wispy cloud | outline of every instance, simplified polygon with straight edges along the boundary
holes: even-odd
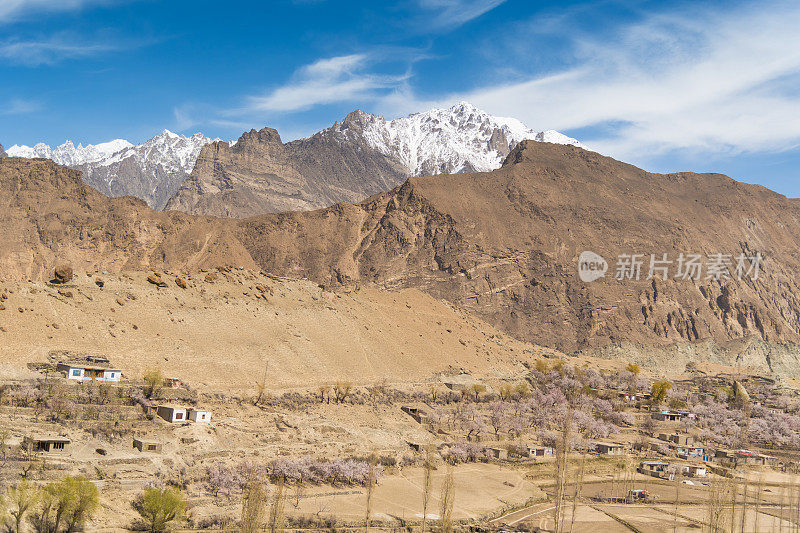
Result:
[[[114,0],[0,0],[0,23],[11,21],[32,13],[51,12],[66,12],[79,10],[94,5],[111,4]]]
[[[576,66],[553,74],[497,86],[481,88],[455,97],[468,99],[492,112],[515,116],[535,127],[566,129],[602,127],[606,133],[585,141],[600,150],[621,157],[680,149],[723,151],[783,150],[796,146],[800,140],[800,93],[797,89],[800,73],[800,5],[793,3],[778,3],[771,5],[730,10],[723,14],[706,11],[649,17],[640,23],[621,29],[619,42],[613,43],[584,38],[575,42]]]
[[[365,72],[367,67],[374,62],[369,54],[353,54],[318,60],[299,69],[288,83],[263,95],[249,97],[244,108],[235,110],[230,114],[237,114],[259,112],[291,112],[304,110],[319,105],[343,102],[363,102],[372,100],[401,83],[405,75],[390,76]]]
[[[507,0],[418,0],[419,6],[425,11],[429,13],[434,13],[433,17],[428,19],[429,26],[436,29],[451,29],[462,25],[490,11],[505,2]]]
[[[16,98],[0,104],[0,115],[16,115],[32,113],[41,110],[42,106],[38,101]]]
[[[377,107],[384,114],[393,115],[465,100],[500,116],[514,116],[535,129],[583,130],[582,141],[605,154],[642,161],[644,154],[661,154],[675,150],[711,153],[729,153],[790,150],[800,145],[800,6],[795,2],[776,2],[772,4],[728,9],[723,13],[707,10],[646,16],[638,23],[618,28],[616,41],[576,33],[572,43],[572,57],[564,58],[571,67],[543,75],[526,77],[516,72],[513,81],[422,99],[408,86],[385,97]],[[564,35],[568,28],[550,23],[550,30]]]
[[[0,57],[8,62],[28,66],[48,65],[56,63],[62,60],[93,56],[118,49],[116,45],[100,42],[84,42],[80,39],[64,34],[59,35],[39,40],[25,40],[11,39],[4,41],[0,41]]]

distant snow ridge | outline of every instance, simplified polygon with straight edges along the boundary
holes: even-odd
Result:
[[[109,142],[84,146],[80,143],[76,148],[72,141],[67,141],[54,149],[43,143],[39,143],[32,147],[16,145],[12,146],[7,150],[7,154],[12,157],[41,158],[50,159],[61,165],[68,166],[74,166],[101,161],[119,151],[133,146],[129,141],[117,139]]]
[[[85,182],[111,197],[131,195],[143,199],[154,209],[161,209],[180,186],[185,178],[193,169],[200,151],[204,145],[219,139],[211,139],[200,133],[188,137],[165,131],[142,144],[136,145],[121,139],[95,145],[76,146],[70,140],[54,149],[42,142],[32,147],[15,145],[7,150],[9,156],[32,158],[38,157],[50,159],[59,164],[81,170]]]
[[[384,154],[398,160],[413,176],[463,172],[486,172],[498,168],[510,151],[521,141],[525,139],[584,147],[576,140],[553,130],[538,132],[528,128],[519,120],[489,115],[467,102],[461,102],[448,109],[433,109],[429,111],[387,121],[382,117],[358,111],[351,113],[342,123],[334,125],[331,129],[343,135],[361,135],[370,146]]]

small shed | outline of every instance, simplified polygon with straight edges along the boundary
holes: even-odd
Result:
[[[188,416],[187,409],[183,407],[171,405],[159,405],[157,409],[157,415],[159,416],[168,422],[174,423],[187,421]]]
[[[624,454],[624,446],[619,443],[613,443],[599,442],[594,445],[597,453],[605,455],[620,456]]]
[[[199,423],[210,423],[211,419],[211,412],[192,408],[188,412],[188,418],[193,421]]]
[[[62,436],[46,435],[34,435],[24,437],[23,442],[23,446],[30,449],[34,452],[55,453],[60,453],[65,452],[67,447],[71,443],[70,439]]]
[[[498,447],[488,447],[487,450],[492,457],[497,459],[504,460],[508,459],[508,451],[506,448]]]
[[[669,442],[674,444],[681,445],[690,445],[694,443],[694,439],[691,435],[678,433],[674,433],[669,434],[665,433],[661,433],[657,436],[660,440]]]
[[[162,444],[159,442],[154,440],[143,438],[139,438],[135,437],[133,440],[133,447],[137,449],[141,452],[147,452],[160,453],[162,450]]]

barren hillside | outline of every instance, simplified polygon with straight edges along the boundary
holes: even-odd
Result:
[[[168,286],[161,288],[145,280],[149,273],[135,272],[118,275],[80,275],[64,286],[22,282],[0,283],[0,373],[8,377],[25,375],[27,363],[46,363],[51,351],[66,350],[74,354],[106,356],[123,370],[126,379],[139,379],[145,370],[156,366],[202,390],[251,392],[264,375],[266,366],[269,388],[308,387],[343,379],[359,384],[411,382],[433,379],[436,373],[457,374],[462,371],[495,378],[524,372],[522,362],[550,352],[515,340],[479,320],[413,289],[390,293],[371,289],[331,294],[309,281],[279,280],[259,273],[237,270],[184,277],[188,288],[182,289],[175,282],[176,275],[161,274]],[[103,288],[95,283],[102,278]]]
[[[318,211],[265,215],[239,221],[154,212],[132,199],[108,200],[81,183],[78,175],[45,161],[0,160],[0,200],[11,208],[2,211],[0,225],[10,235],[0,246],[0,261],[5,276],[43,279],[60,260],[83,270],[134,270],[148,267],[190,271],[224,264],[262,269],[281,275],[309,279],[330,289],[363,285],[390,289],[415,288],[458,305],[517,338],[567,351],[598,350],[628,358],[645,358],[644,346],[659,348],[659,357],[683,361],[694,358],[755,359],[779,372],[796,374],[796,344],[800,338],[800,289],[793,275],[800,265],[799,203],[759,186],[743,184],[718,174],[654,174],[580,148],[525,141],[511,153],[502,168],[490,173],[446,175],[411,179],[402,186],[357,204],[340,204]],[[707,279],[705,270],[697,280],[674,279],[678,254],[759,254],[763,256],[758,279]],[[610,263],[606,277],[590,284],[578,279],[577,256],[585,250],[595,251]],[[644,263],[639,280],[614,280],[615,260],[621,254],[642,254]],[[646,279],[650,254],[673,260],[670,279]]]

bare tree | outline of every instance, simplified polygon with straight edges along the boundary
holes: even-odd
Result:
[[[263,377],[261,381],[256,383],[257,394],[254,401],[254,405],[258,405],[262,400],[265,394],[266,388],[268,367],[270,366],[268,360],[265,364]]]
[[[441,490],[440,505],[440,533],[453,533],[454,529],[453,520],[453,510],[455,493],[454,485],[453,468],[451,464],[448,468]]]
[[[423,500],[421,531],[423,533],[425,532],[428,508],[430,500],[432,485],[432,475],[435,467],[432,447],[426,447],[424,463]]]
[[[345,402],[347,398],[350,394],[352,390],[352,383],[344,381],[338,381],[334,384],[333,388],[337,404]]]
[[[370,458],[367,484],[367,488],[365,516],[365,532],[369,532],[372,510],[372,501],[373,493],[376,482],[376,455],[372,454]]]
[[[270,533],[278,533],[284,531],[285,513],[285,481],[283,477],[279,477],[275,486],[269,513],[268,526]]]
[[[560,439],[556,448],[555,475],[554,500],[554,533],[562,533],[563,529],[563,505],[565,497],[566,481],[567,477],[568,455],[570,443],[572,425],[573,411],[571,406],[566,414]]]
[[[256,533],[262,529],[263,522],[266,503],[266,496],[263,484],[254,479],[249,482],[249,483],[243,494],[243,501],[240,531],[242,533]]]

